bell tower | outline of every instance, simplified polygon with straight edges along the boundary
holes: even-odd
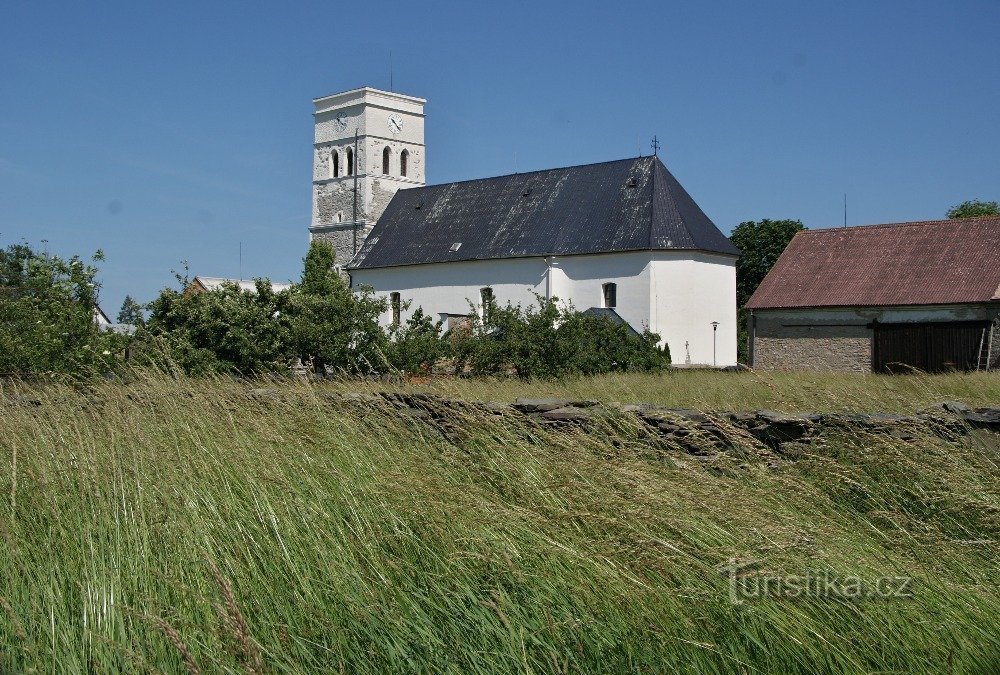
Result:
[[[314,99],[313,196],[310,239],[326,239],[334,245],[338,267],[346,265],[357,251],[397,190],[425,185],[424,99],[365,87]]]

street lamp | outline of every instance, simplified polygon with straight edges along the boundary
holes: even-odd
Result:
[[[713,329],[713,367],[717,367],[716,358],[716,342],[717,328],[720,322],[714,321],[710,323]]]

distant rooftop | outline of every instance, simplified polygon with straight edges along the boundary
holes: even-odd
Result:
[[[221,289],[223,283],[232,283],[237,285],[243,290],[256,292],[256,284],[255,280],[241,280],[228,278],[201,276],[195,276],[190,283],[197,286],[200,291],[213,291]],[[272,289],[277,292],[289,289],[292,284],[271,282]]]

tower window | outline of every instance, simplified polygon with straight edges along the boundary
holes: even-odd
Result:
[[[386,146],[383,151],[382,156],[382,173],[386,175],[390,175],[390,158],[391,154],[390,150],[388,146]]]
[[[390,295],[392,315],[392,325],[396,326],[400,325],[401,317],[401,298],[399,292],[392,292]]]
[[[339,158],[339,153],[335,148],[331,153],[331,177],[334,178],[339,177],[340,173]]]
[[[400,155],[400,176],[404,177],[408,176],[407,175],[409,151],[404,149]]]
[[[604,307],[608,308],[612,308],[616,307],[616,303],[617,287],[615,283],[605,283],[602,288],[603,292]]]
[[[494,295],[492,287],[485,287],[481,289],[482,318],[484,323],[489,323],[494,305]]]
[[[347,168],[346,175],[350,176],[354,174],[355,170],[353,149],[348,147],[346,154],[346,160]]]

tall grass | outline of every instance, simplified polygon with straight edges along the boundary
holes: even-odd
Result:
[[[540,428],[516,416],[456,412],[445,428],[383,408],[346,404],[328,395],[332,387],[293,382],[252,394],[250,383],[154,378],[88,389],[3,386],[0,432],[0,670],[50,672],[738,672],[987,672],[1000,662],[998,569],[1000,505],[997,436],[985,433],[946,438],[921,430],[909,441],[856,429],[824,437],[794,460],[756,461],[740,450],[696,459],[651,436],[636,417],[613,415],[589,430]],[[913,576],[912,597],[891,599],[763,598],[732,605],[724,569],[732,561],[753,562],[762,573]],[[595,381],[586,397],[617,397],[652,385],[615,378]],[[812,393],[810,409],[841,407],[841,398]],[[494,384],[486,398],[510,397],[509,385]],[[584,393],[584,382],[545,391]],[[962,392],[959,380],[938,385]]]

